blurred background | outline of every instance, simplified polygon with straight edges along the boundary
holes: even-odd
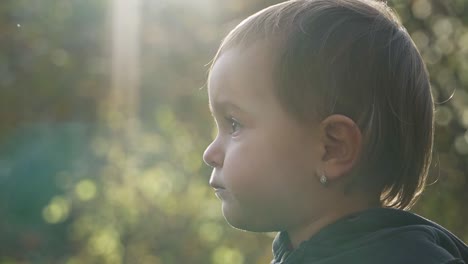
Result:
[[[202,163],[201,153],[213,137],[214,128],[207,105],[206,87],[207,67],[223,37],[230,29],[248,15],[278,1],[252,0],[60,0],[2,0],[0,4],[0,264],[33,263],[214,263],[270,263],[272,234],[255,234],[230,229],[222,217],[219,202],[208,185],[210,169]],[[437,102],[435,150],[430,185],[414,211],[438,222],[468,241],[468,175],[468,0],[391,0],[387,3],[396,9],[427,63],[431,75],[434,95]]]

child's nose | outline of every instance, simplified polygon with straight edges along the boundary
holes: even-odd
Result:
[[[218,138],[217,138],[208,146],[204,152],[203,157],[204,162],[209,166],[214,167],[212,168],[217,168],[221,167],[223,163],[224,155]]]

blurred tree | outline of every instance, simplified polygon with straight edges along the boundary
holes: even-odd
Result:
[[[121,118],[123,109],[109,106],[111,75],[111,1],[72,0],[54,1],[9,0],[0,3],[0,212],[0,263],[269,263],[272,234],[257,234],[240,232],[229,227],[222,218],[220,205],[207,184],[210,170],[202,164],[201,155],[213,134],[205,87],[207,67],[221,40],[230,29],[248,15],[278,1],[248,1],[180,0],[142,1],[140,24],[140,85],[126,89],[137,89],[136,116],[141,126],[130,142],[124,140],[127,122]],[[415,210],[437,221],[468,241],[468,212],[463,205],[467,201],[468,107],[468,2],[461,0],[446,1],[428,0],[393,0],[388,3],[396,9],[427,63],[431,76],[437,108],[434,162],[430,185]]]

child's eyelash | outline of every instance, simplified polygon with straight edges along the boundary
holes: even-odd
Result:
[[[226,122],[230,129],[230,134],[233,134],[239,131],[242,127],[242,125],[238,120],[231,116],[227,117],[225,117]]]

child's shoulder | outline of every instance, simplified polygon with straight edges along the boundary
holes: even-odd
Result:
[[[418,224],[414,225],[410,225],[406,226],[400,226],[380,230],[363,237],[361,243],[350,249],[354,250],[353,257],[357,261],[361,258],[361,262],[349,262],[350,263],[420,263],[431,264],[454,263],[465,263],[452,261],[460,261],[464,254],[467,258],[468,249],[462,242],[449,233],[434,226],[422,225]]]
[[[465,263],[468,258],[468,248],[463,242],[441,226],[419,216],[405,211],[379,208],[370,210],[344,218],[325,228],[309,240],[303,243],[295,252],[291,252],[287,259],[293,261],[283,263],[318,263],[322,264],[355,263],[365,264],[370,263],[392,264],[397,263],[423,263],[428,264],[459,263]]]

